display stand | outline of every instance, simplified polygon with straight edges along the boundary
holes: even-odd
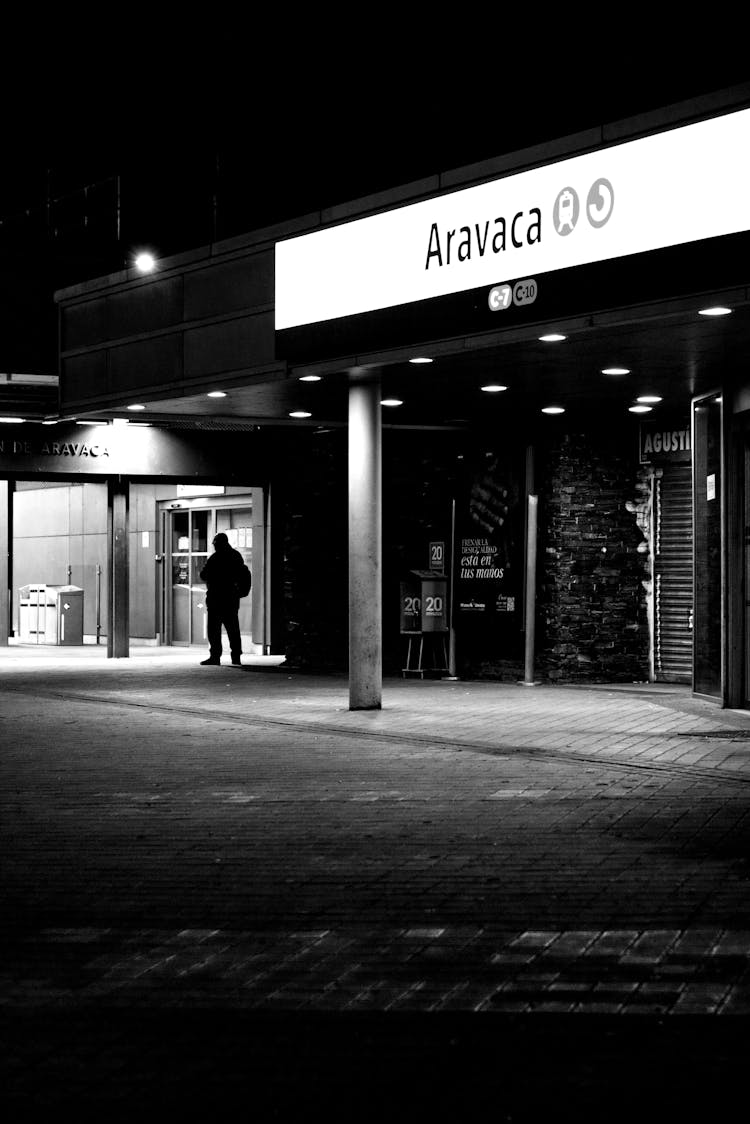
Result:
[[[406,659],[402,672],[404,676],[417,675],[423,678],[426,674],[440,676],[449,672],[447,640],[448,628],[447,599],[447,580],[445,575],[427,571],[411,571],[409,578],[401,584],[401,634],[408,637]],[[418,646],[413,642],[418,639]]]
[[[448,672],[448,653],[445,633],[421,633],[411,634],[408,638],[406,665],[402,670],[403,676],[412,675],[418,675],[423,678],[427,674],[438,674],[442,675]],[[419,640],[416,656],[416,664],[411,663],[415,646],[413,642]],[[425,665],[425,656],[429,657],[431,653],[432,662]]]

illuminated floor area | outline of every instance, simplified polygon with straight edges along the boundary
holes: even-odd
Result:
[[[16,947],[20,976],[13,978],[6,959],[0,996],[3,1004],[38,1010],[39,1004],[69,1004],[74,1010],[153,1006],[165,1009],[221,1007],[233,1010],[290,1012],[335,1011],[557,1013],[588,1015],[750,1015],[750,930],[708,929],[503,930],[494,925],[408,926],[374,924],[363,931],[358,925],[337,929],[190,930],[135,930],[111,928],[41,929]]]
[[[497,1119],[535,1120],[568,1105],[601,1115],[601,1096],[619,1086],[608,1120],[622,1107],[691,1105],[706,1095],[717,1119],[725,1117],[733,1076],[741,1074],[750,1008],[750,722],[746,713],[723,711],[679,688],[637,686],[585,688],[394,680],[385,684],[382,712],[349,712],[346,680],[302,675],[280,666],[201,668],[192,650],[160,659],[0,658],[0,844],[4,858],[0,1022],[4,1051],[2,1097],[17,1114],[88,1103],[109,1119],[200,1109],[218,1120],[235,1118],[231,1097],[253,1104],[258,1119],[298,1119],[313,1106],[335,1120],[435,1119],[450,1104],[454,1119],[474,1120],[482,1091],[491,1095]]]
[[[56,665],[66,661],[97,660],[107,660],[107,646],[106,637],[102,643],[87,640],[81,645],[69,645],[61,646],[20,642],[16,637],[11,637],[7,647],[0,648],[0,670],[5,659],[46,661]],[[207,646],[169,646],[131,642],[126,659],[149,660],[168,660],[190,664],[206,656]],[[245,653],[241,658],[245,666],[278,666],[286,661],[283,655],[258,655]]]

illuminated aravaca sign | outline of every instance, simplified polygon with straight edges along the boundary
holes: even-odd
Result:
[[[750,230],[750,110],[744,110],[613,146],[379,214],[279,242],[276,246],[276,326],[279,330],[392,307],[508,281],[734,233]]]

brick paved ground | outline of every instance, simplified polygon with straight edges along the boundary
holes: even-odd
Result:
[[[484,1119],[482,1096],[498,1120],[573,1119],[664,1118],[665,1107],[685,1113],[697,1105],[722,1120],[745,1060],[750,1004],[750,719],[668,687],[580,688],[395,681],[385,684],[382,712],[349,712],[346,683],[267,668],[198,668],[199,653],[137,653],[123,662],[84,651],[52,654],[11,649],[0,658],[3,898],[0,992],[4,1097],[20,1121],[70,1106],[110,1119],[153,1113],[163,1118],[302,1120],[321,1107],[330,1119]]]

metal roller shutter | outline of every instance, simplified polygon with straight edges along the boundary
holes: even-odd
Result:
[[[692,683],[693,636],[692,517],[691,470],[689,464],[664,465],[663,475],[656,480],[655,543],[655,676],[658,681]]]

